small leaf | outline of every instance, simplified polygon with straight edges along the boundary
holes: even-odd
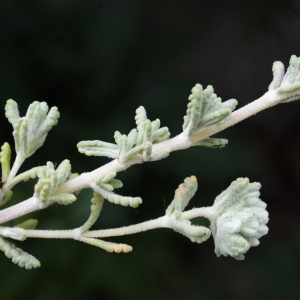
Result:
[[[190,200],[195,194],[198,186],[196,177],[194,176],[190,176],[192,177],[187,177],[184,181],[184,183],[180,184],[178,188],[176,189],[174,198],[170,205],[168,207],[166,211],[166,215],[170,215],[176,211],[183,212],[185,208],[188,204]]]
[[[116,172],[111,172],[105,176],[101,181],[103,183],[109,183],[114,177],[115,179],[116,173]]]
[[[16,152],[21,154],[24,158],[25,157],[27,156],[28,148],[27,142],[28,126],[28,121],[25,116],[24,118],[19,118],[15,124],[13,134],[15,142],[15,146]]]
[[[24,267],[27,269],[37,268],[41,265],[39,261],[36,258],[29,254],[25,252],[21,249],[17,247],[13,244],[5,239],[0,237],[0,250],[3,251],[8,258],[12,258],[12,262],[19,265],[20,267]]]
[[[171,151],[169,148],[166,148],[162,150],[161,151],[156,153],[157,154],[151,154],[150,160],[153,161],[155,161],[163,159],[169,156],[169,155]]]
[[[130,131],[128,135],[122,134],[118,131],[115,131],[114,136],[116,144],[107,143],[100,141],[82,141],[77,145],[79,152],[89,155],[100,156],[107,156],[114,159],[118,158],[119,162],[122,164],[131,159],[135,159],[136,156],[140,155],[139,159],[143,159],[144,161],[155,160],[156,158],[151,157],[152,148],[152,144],[161,142],[169,138],[170,134],[167,127],[159,128],[160,124],[159,118],[152,122],[148,119],[145,108],[141,106],[136,111],[136,115],[135,117],[137,128]],[[161,159],[167,156],[165,153],[156,157]]]
[[[269,90],[274,90],[280,87],[281,84],[284,77],[284,74],[285,72],[283,63],[279,61],[275,61],[273,64],[272,70],[273,72],[273,80],[270,85],[269,88]]]
[[[274,78],[271,84],[269,89],[273,89],[277,88],[278,93],[281,98],[281,103],[286,103],[300,99],[300,58],[292,54],[289,66],[286,73],[283,78],[281,73],[284,72],[284,68],[281,62],[274,62],[273,68]],[[275,64],[275,69],[278,74],[274,73],[274,66]],[[274,80],[276,80],[276,84],[273,84]],[[281,77],[282,81],[279,83]],[[275,78],[276,75],[276,79]]]
[[[203,226],[200,226],[192,225],[190,221],[186,220],[169,220],[169,226],[175,231],[189,238],[192,242],[201,243],[205,241],[210,237],[211,233],[211,231],[207,228]]]
[[[51,193],[51,188],[50,190],[51,182],[49,179],[40,179],[37,184],[36,184],[34,188],[35,192],[35,193],[38,198],[42,203],[46,203],[47,202],[49,197]]]
[[[213,87],[209,86],[203,91],[201,84],[196,84],[192,90],[192,94],[188,98],[190,101],[188,105],[187,114],[184,118],[183,130],[187,131],[189,136],[200,129],[209,126],[217,124],[221,124],[227,120],[228,120],[237,103],[236,99],[232,99],[222,103],[220,98],[218,98],[214,92]]]
[[[120,180],[116,179],[115,178],[115,177],[117,173],[116,172],[112,172],[110,173],[103,178],[100,183],[102,187],[105,184],[109,184],[113,189],[117,188],[121,188],[123,185],[123,184]]]
[[[70,177],[71,173],[71,165],[69,160],[64,160],[58,167],[56,170],[57,184],[57,186],[60,186],[62,184]]]
[[[95,192],[99,194],[110,202],[115,204],[119,204],[123,206],[130,206],[134,208],[135,208],[140,204],[142,203],[142,199],[139,197],[125,197],[106,190],[102,187],[92,182],[91,187]]]
[[[58,123],[59,113],[56,107],[52,108],[47,116],[48,110],[48,105],[44,102],[41,103],[37,101],[34,102],[29,106],[25,117],[20,118],[18,108],[16,102],[10,99],[8,100],[5,108],[6,110],[6,116],[11,124],[12,123],[14,129],[13,134],[15,141],[16,152],[24,158],[31,156],[38,148],[42,146],[44,142],[48,132]]]
[[[6,237],[12,238],[13,239],[22,241],[26,239],[26,234],[23,228],[19,228],[15,227],[11,228],[12,227],[0,227],[1,230],[0,231],[1,236]]]
[[[89,244],[98,247],[107,251],[108,252],[112,252],[119,253],[124,252],[122,253],[127,253],[132,251],[132,247],[128,245],[124,244],[120,244],[108,242],[99,239],[91,238],[87,238],[83,237],[79,240]]]
[[[124,156],[120,158],[121,163],[122,162],[124,162],[137,155],[138,154],[142,154],[144,152],[145,148],[145,146],[144,145],[140,145],[135,147],[134,147],[129,151],[123,155]]]
[[[105,183],[101,183],[101,187],[108,191],[110,191],[110,192],[114,190],[113,186],[110,184]]]
[[[159,119],[157,119],[151,122],[151,132],[153,133],[157,131],[158,129],[159,131],[160,125],[161,123]]]
[[[38,221],[35,219],[29,219],[25,221],[14,226],[15,227],[26,229],[35,229],[37,226],[38,225]]]
[[[128,149],[130,149],[135,145],[137,138],[138,134],[136,129],[132,129],[128,135],[127,144],[128,142]]]
[[[6,116],[8,120],[13,126],[14,127],[16,122],[17,122],[20,117],[17,103],[14,100],[10,99],[8,100],[7,101],[5,107],[5,116]]]
[[[5,182],[7,179],[10,172],[10,167],[11,151],[10,146],[7,142],[2,145],[0,155],[0,160],[2,167],[2,182]]]
[[[136,125],[138,126],[143,125],[146,120],[147,120],[147,116],[145,108],[142,106],[140,106],[136,111],[136,117],[135,115]]]
[[[105,156],[111,158],[117,158],[119,155],[119,150],[117,145],[116,144],[108,143],[100,141],[94,140],[96,141],[82,141],[77,144],[78,150],[79,152],[84,154],[88,156]]]
[[[157,130],[153,131],[151,139],[153,143],[153,144],[161,142],[166,140],[169,139],[170,135],[169,129],[166,127],[164,127]]]
[[[63,205],[67,205],[73,203],[75,200],[76,202],[76,196],[72,194],[66,193],[59,193],[61,194],[54,195],[49,197],[49,202],[54,202]]]
[[[206,138],[208,139],[204,139],[192,145],[195,146],[200,146],[212,148],[221,148],[226,147],[224,146],[228,144],[228,140],[227,139],[211,138]]]
[[[117,179],[113,179],[110,181],[110,185],[115,189],[121,188],[123,185],[123,183],[119,180]]]
[[[114,136],[115,141],[117,145],[113,144],[111,144],[115,146],[114,147],[118,148],[117,144],[118,145],[120,145],[122,135],[119,131],[115,131]]]
[[[69,160],[64,160],[58,167],[55,171],[53,162],[47,162],[46,166],[38,170],[37,175],[40,178],[34,188],[35,190],[35,196],[40,200],[41,204],[41,208],[42,208],[48,205],[52,202],[57,202],[58,204],[62,204],[66,205],[71,203],[75,201],[76,197],[72,194],[65,193],[55,194],[55,193],[60,187],[63,184],[68,180],[71,175],[71,166]]]

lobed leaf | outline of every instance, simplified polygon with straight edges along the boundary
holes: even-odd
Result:
[[[188,104],[187,114],[184,118],[183,130],[186,130],[189,136],[200,129],[206,127],[217,124],[221,124],[227,120],[228,120],[237,103],[236,99],[232,99],[222,103],[221,98],[217,97],[214,91],[212,86],[208,86],[204,91],[200,84],[196,84],[194,88],[192,89],[192,93],[189,97],[190,102]]]
[[[21,249],[17,247],[13,244],[5,239],[0,237],[0,250],[4,252],[7,257],[12,259],[12,262],[16,264],[21,267],[25,267],[27,269],[37,268],[41,266],[40,262],[33,256],[25,252]]]

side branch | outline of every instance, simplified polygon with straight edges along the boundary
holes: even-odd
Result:
[[[171,228],[169,221],[170,217],[165,215],[156,219],[148,221],[133,225],[112,229],[98,230],[94,230],[81,233],[81,237],[96,238],[103,238],[117,236],[121,236],[133,234],[159,228]],[[65,230],[24,230],[27,238],[31,238],[64,239],[73,239],[77,240],[79,235],[78,227],[77,229]],[[200,217],[204,217],[209,218],[211,213],[210,211],[211,207],[203,207],[190,210],[182,213],[181,219],[186,220],[195,218]]]

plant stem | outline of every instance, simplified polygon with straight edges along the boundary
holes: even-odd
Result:
[[[202,129],[195,133],[190,137],[187,136],[185,131],[173,138],[163,142],[153,145],[152,154],[154,155],[168,148],[172,151],[182,150],[191,147],[193,143],[197,142],[229,127],[267,108],[274,106],[282,101],[282,97],[278,94],[276,90],[270,90],[258,99],[232,113],[230,119],[221,125],[213,125]],[[142,163],[143,161],[142,157],[138,157],[134,160],[130,160],[127,164],[122,164],[116,159],[93,171],[88,173],[84,173],[62,185],[55,193],[73,193],[81,190],[81,189],[90,187],[90,182],[103,177],[111,172],[119,172],[124,170],[134,164]],[[40,209],[36,202],[30,198],[30,199],[0,211],[0,224],[33,211]],[[15,162],[14,166],[9,177],[11,179],[17,171],[20,165]],[[23,161],[17,156],[16,161]]]
[[[148,221],[133,225],[112,229],[98,230],[88,231],[80,234],[84,237],[93,238],[101,238],[117,236],[121,236],[133,234],[150,230],[158,228],[171,228],[168,224],[169,216],[163,216],[156,219]],[[53,238],[60,239],[78,239],[78,231],[80,228],[75,229],[67,230],[25,230],[26,236],[28,238],[45,238],[49,239]],[[181,219],[191,219],[201,217],[209,218],[211,214],[211,207],[205,207],[201,208],[196,208],[189,211],[183,212]]]
[[[39,204],[39,203],[35,197],[32,197],[19,203],[13,206],[11,206],[7,208],[0,211],[0,224],[11,220],[27,214],[29,213],[40,209]]]
[[[18,153],[17,153],[13,166],[11,170],[7,179],[7,183],[9,183],[16,175],[21,166],[25,159],[25,157],[24,157]]]

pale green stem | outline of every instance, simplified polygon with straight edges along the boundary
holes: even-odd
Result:
[[[36,173],[43,167],[35,167],[31,169],[18,175],[12,179],[9,183],[10,184],[5,184],[5,189],[8,190],[12,189],[14,186],[22,181],[25,181],[29,179],[34,175],[36,178]]]
[[[21,166],[25,160],[25,156],[24,158],[20,153],[17,153],[16,158],[14,162],[13,166],[10,172],[6,182],[9,183],[16,175]]]
[[[84,237],[95,238],[103,238],[117,236],[121,236],[133,234],[150,230],[160,228],[171,228],[168,223],[169,216],[163,216],[163,217],[133,225],[113,229],[97,230],[89,231],[81,233],[79,228],[71,230],[24,230],[27,238],[44,238],[69,239],[73,239],[80,240],[79,235]],[[182,213],[181,219],[191,219],[199,217],[204,217],[209,219],[212,214],[211,207],[204,207],[202,208],[196,208],[186,212]]]

